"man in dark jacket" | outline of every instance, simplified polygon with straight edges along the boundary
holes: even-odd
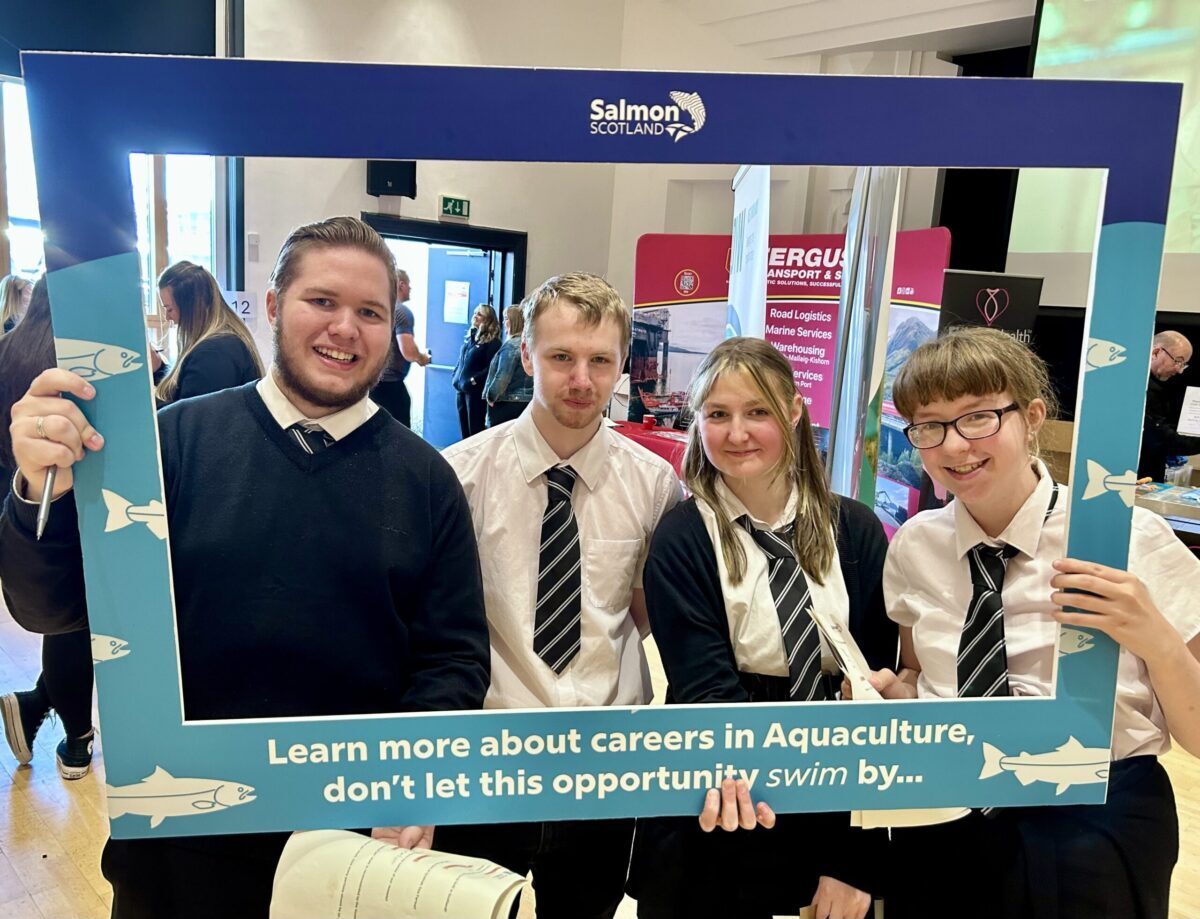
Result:
[[[1176,428],[1180,407],[1179,400],[1166,385],[1167,381],[1182,373],[1188,366],[1193,350],[1189,340],[1179,332],[1167,330],[1157,334],[1153,340],[1143,428],[1143,435],[1138,470],[1138,477],[1149,477],[1156,481],[1163,481],[1167,461],[1170,456],[1200,454],[1200,438],[1178,434]]]

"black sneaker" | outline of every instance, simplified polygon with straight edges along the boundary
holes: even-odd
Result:
[[[79,738],[66,737],[58,744],[56,757],[60,776],[67,780],[74,780],[82,778],[88,774],[91,768],[94,737],[94,730],[89,730],[86,734]]]
[[[34,739],[49,711],[49,707],[44,696],[39,689],[29,691],[8,693],[0,697],[0,714],[3,720],[6,740],[19,764],[27,764],[32,760]]]

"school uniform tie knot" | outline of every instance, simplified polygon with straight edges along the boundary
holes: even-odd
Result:
[[[569,466],[557,466],[546,471],[547,501],[541,532],[533,641],[534,652],[557,674],[561,674],[577,655],[581,645],[581,558],[578,529],[572,506],[572,494],[578,473]]]
[[[770,588],[778,616],[788,668],[789,687],[788,698],[799,701],[821,701],[829,698],[822,675],[820,633],[811,614],[813,603],[810,587],[796,559],[792,544],[795,526],[794,522],[774,531],[756,528],[747,514],[737,520],[767,556]]]
[[[317,453],[332,445],[336,441],[320,425],[309,422],[297,422],[287,429],[301,447],[306,453],[313,454]]]

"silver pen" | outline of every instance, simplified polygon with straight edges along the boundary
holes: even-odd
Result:
[[[39,506],[36,524],[36,537],[39,541],[43,534],[49,515],[57,470],[58,466],[51,466],[47,472]]]

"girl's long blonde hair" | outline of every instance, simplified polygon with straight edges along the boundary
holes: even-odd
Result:
[[[261,377],[263,367],[254,341],[247,327],[226,304],[216,279],[203,267],[187,261],[180,261],[166,269],[158,279],[158,289],[169,288],[179,311],[178,329],[179,355],[174,365],[156,388],[156,397],[163,402],[171,402],[177,394],[181,370],[193,349],[203,341],[221,335],[236,335],[245,345]]]
[[[3,335],[3,327],[11,321],[15,324],[21,316],[21,301],[26,291],[32,288],[34,283],[19,275],[13,274],[5,277],[0,282],[0,335]]]
[[[791,419],[796,390],[791,365],[774,347],[760,339],[741,337],[724,340],[700,364],[689,388],[688,401],[695,419],[689,430],[683,465],[684,480],[688,488],[714,511],[725,563],[732,582],[739,585],[746,572],[746,554],[735,534],[734,523],[723,510],[716,488],[720,473],[704,453],[700,432],[704,404],[721,374],[740,374],[756,388],[764,400],[769,413],[784,435],[784,452],[774,473],[787,479],[799,492],[793,550],[805,574],[821,585],[834,560],[836,541],[837,500],[828,487],[806,407],[802,407],[799,423],[793,427]]]

